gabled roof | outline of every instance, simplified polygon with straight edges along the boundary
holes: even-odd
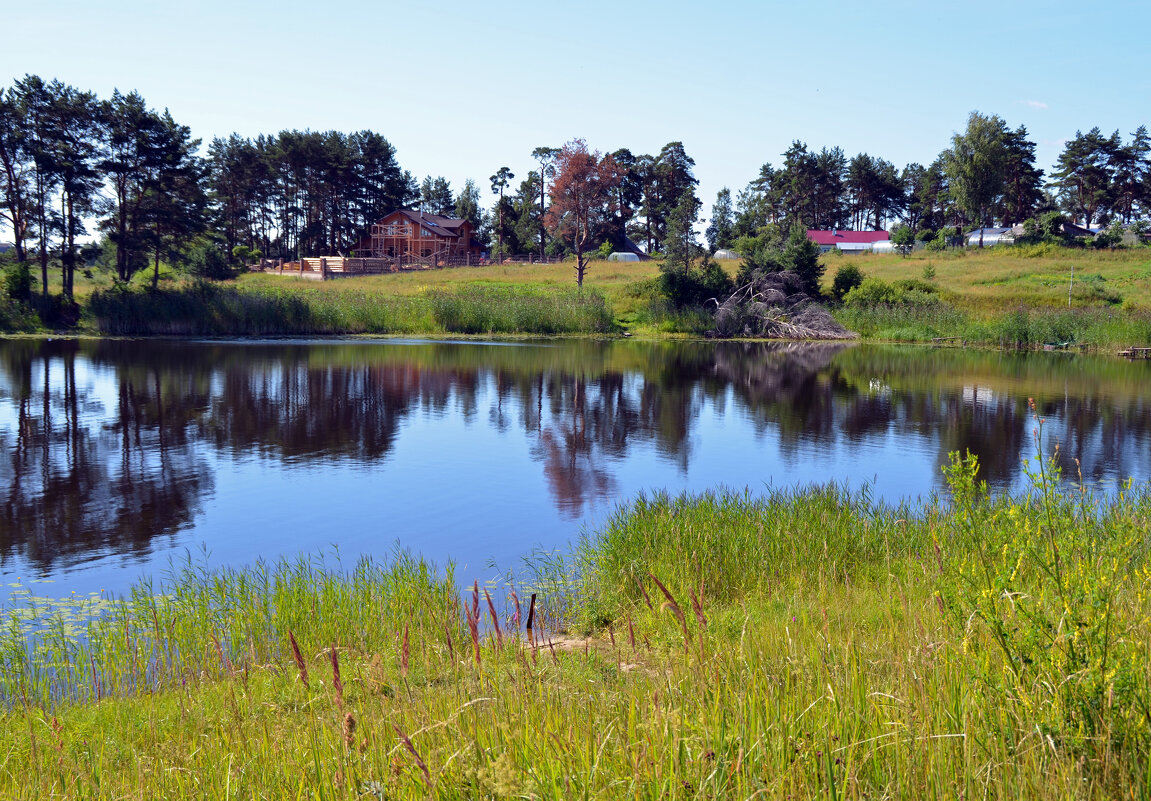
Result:
[[[438,235],[446,237],[460,237],[460,229],[468,221],[439,215],[435,215],[404,209],[400,209],[387,214],[385,218],[398,214],[415,223],[424,226]]]
[[[836,246],[840,244],[863,244],[890,240],[890,234],[886,231],[872,231],[810,230],[806,232],[809,239],[822,246]]]

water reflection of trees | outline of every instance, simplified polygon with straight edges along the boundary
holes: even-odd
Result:
[[[496,347],[448,345],[267,345],[87,342],[13,342],[0,347],[0,400],[15,411],[11,427],[0,418],[0,479],[7,488],[0,511],[0,559],[19,557],[45,568],[99,551],[147,553],[153,538],[188,527],[213,485],[211,453],[288,462],[344,461],[374,463],[389,456],[410,417],[458,415],[470,424],[523,434],[560,513],[577,517],[591,502],[615,497],[626,461],[643,448],[685,471],[693,458],[701,414],[728,414],[746,422],[749,437],[771,437],[786,462],[825,448],[856,449],[891,438],[929,443],[940,466],[952,450],[978,453],[987,480],[998,487],[1018,482],[1021,457],[1030,453],[1033,423],[1025,398],[1035,396],[1050,436],[1060,439],[1063,470],[1073,475],[1079,458],[1087,481],[1148,473],[1151,421],[1138,365],[1098,365],[979,353],[854,347],[838,344],[574,342],[546,347]]]
[[[148,554],[157,535],[172,534],[191,522],[202,495],[212,489],[212,477],[194,447],[193,416],[188,414],[189,402],[207,397],[192,377],[149,368],[117,369],[108,390],[117,393],[113,410],[80,379],[90,377],[74,341],[0,349],[2,376],[16,417],[13,429],[0,428],[0,483],[7,487],[0,509],[0,561],[6,564],[16,556],[40,571],[80,561],[106,551],[128,554]]]

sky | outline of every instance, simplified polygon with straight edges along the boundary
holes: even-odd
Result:
[[[177,2],[36,0],[5,9],[0,44],[0,86],[32,73],[108,97],[114,89],[138,91],[152,108],[166,108],[205,142],[234,132],[248,137],[290,129],[379,131],[396,147],[399,164],[418,178],[444,175],[456,191],[472,177],[490,203],[490,175],[507,165],[520,181],[533,166],[532,149],[583,137],[593,150],[656,154],[665,143],[680,140],[693,160],[706,213],[720,188],[743,189],[766,161],[777,165],[793,140],[882,157],[899,165],[931,162],[974,110],[1000,116],[1013,128],[1024,124],[1037,145],[1037,165],[1049,171],[1067,138],[1096,126],[1128,136],[1140,124],[1151,124],[1151,4],[1147,0],[972,2],[816,2],[632,0],[440,2]]]

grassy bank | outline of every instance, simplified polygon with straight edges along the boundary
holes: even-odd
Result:
[[[629,263],[592,262],[583,295],[575,291],[572,264],[504,265],[419,271],[312,283],[278,275],[248,274],[206,290],[168,273],[159,293],[150,293],[139,279],[128,293],[113,287],[102,273],[77,278],[76,294],[82,313],[78,331],[99,334],[237,335],[393,333],[400,334],[600,333],[625,329],[642,337],[701,336],[713,326],[709,314],[672,308],[659,294],[657,261]],[[824,255],[824,290],[830,297],[835,271],[851,263],[868,278],[886,282],[921,281],[933,288],[931,304],[882,303],[833,310],[838,320],[867,339],[924,343],[943,336],[996,347],[1032,347],[1055,341],[1106,349],[1151,343],[1151,251],[1146,248],[1108,252],[1037,245],[910,255]],[[0,306],[0,331],[45,331],[53,328],[19,305],[6,301]],[[722,263],[733,276],[739,262]]]
[[[385,567],[363,563],[350,571],[308,562],[225,572],[184,565],[123,601],[79,600],[10,618],[0,646],[4,703],[0,792],[7,797],[610,798],[772,798],[835,797],[1137,798],[1150,792],[1151,578],[1147,558],[1151,497],[1139,492],[1104,502],[1062,491],[1043,474],[1028,497],[988,498],[973,480],[971,465],[955,464],[949,501],[892,509],[830,487],[758,497],[726,493],[637,499],[565,558],[542,559],[518,601],[456,592],[454,577],[402,556]],[[525,631],[530,592],[539,592],[531,644]],[[39,631],[38,648],[28,651],[27,629]]]
[[[845,265],[855,265],[866,278],[892,284],[911,281],[932,288],[928,297],[915,293],[908,301],[839,308],[833,313],[841,323],[869,339],[923,343],[938,337],[953,337],[972,343],[998,347],[1027,348],[1050,343],[1066,343],[1106,349],[1151,343],[1151,252],[1146,248],[1122,251],[1094,251],[1041,245],[933,253],[921,251],[904,258],[897,255],[825,256],[825,290],[830,291],[835,272]]]

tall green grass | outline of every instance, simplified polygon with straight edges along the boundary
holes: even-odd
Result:
[[[405,297],[363,292],[325,292],[318,288],[238,287],[199,283],[175,289],[157,291],[117,288],[92,294],[89,311],[99,332],[115,335],[180,335],[245,336],[335,334],[418,334],[422,333],[523,334],[604,333],[613,329],[612,313],[601,294],[574,290],[468,286],[455,291],[431,291]]]
[[[1030,493],[989,497],[970,459],[951,466],[949,494],[917,505],[888,506],[833,486],[755,496],[729,492],[637,498],[564,559],[550,558],[502,601],[470,588],[460,597],[452,579],[403,556],[387,567],[293,564],[223,572],[181,564],[167,580],[93,611],[82,628],[46,613],[32,620],[11,610],[3,643],[0,793],[6,797],[619,798],[1142,798],[1151,792],[1151,567],[1151,495],[1144,491],[1094,499],[1039,467]],[[532,632],[526,631],[532,591],[538,593]],[[561,634],[556,617],[567,612],[572,629]]]
[[[992,316],[977,316],[945,303],[929,306],[901,305],[881,305],[858,308],[843,307],[834,311],[834,315],[841,324],[867,338],[893,341],[922,342],[941,337],[955,337],[974,343],[1007,348],[1030,348],[1049,343],[1071,343],[1095,347],[1116,347],[1151,343],[1151,314],[1144,311],[1123,311],[1117,308],[1058,309],[1022,307]]]

